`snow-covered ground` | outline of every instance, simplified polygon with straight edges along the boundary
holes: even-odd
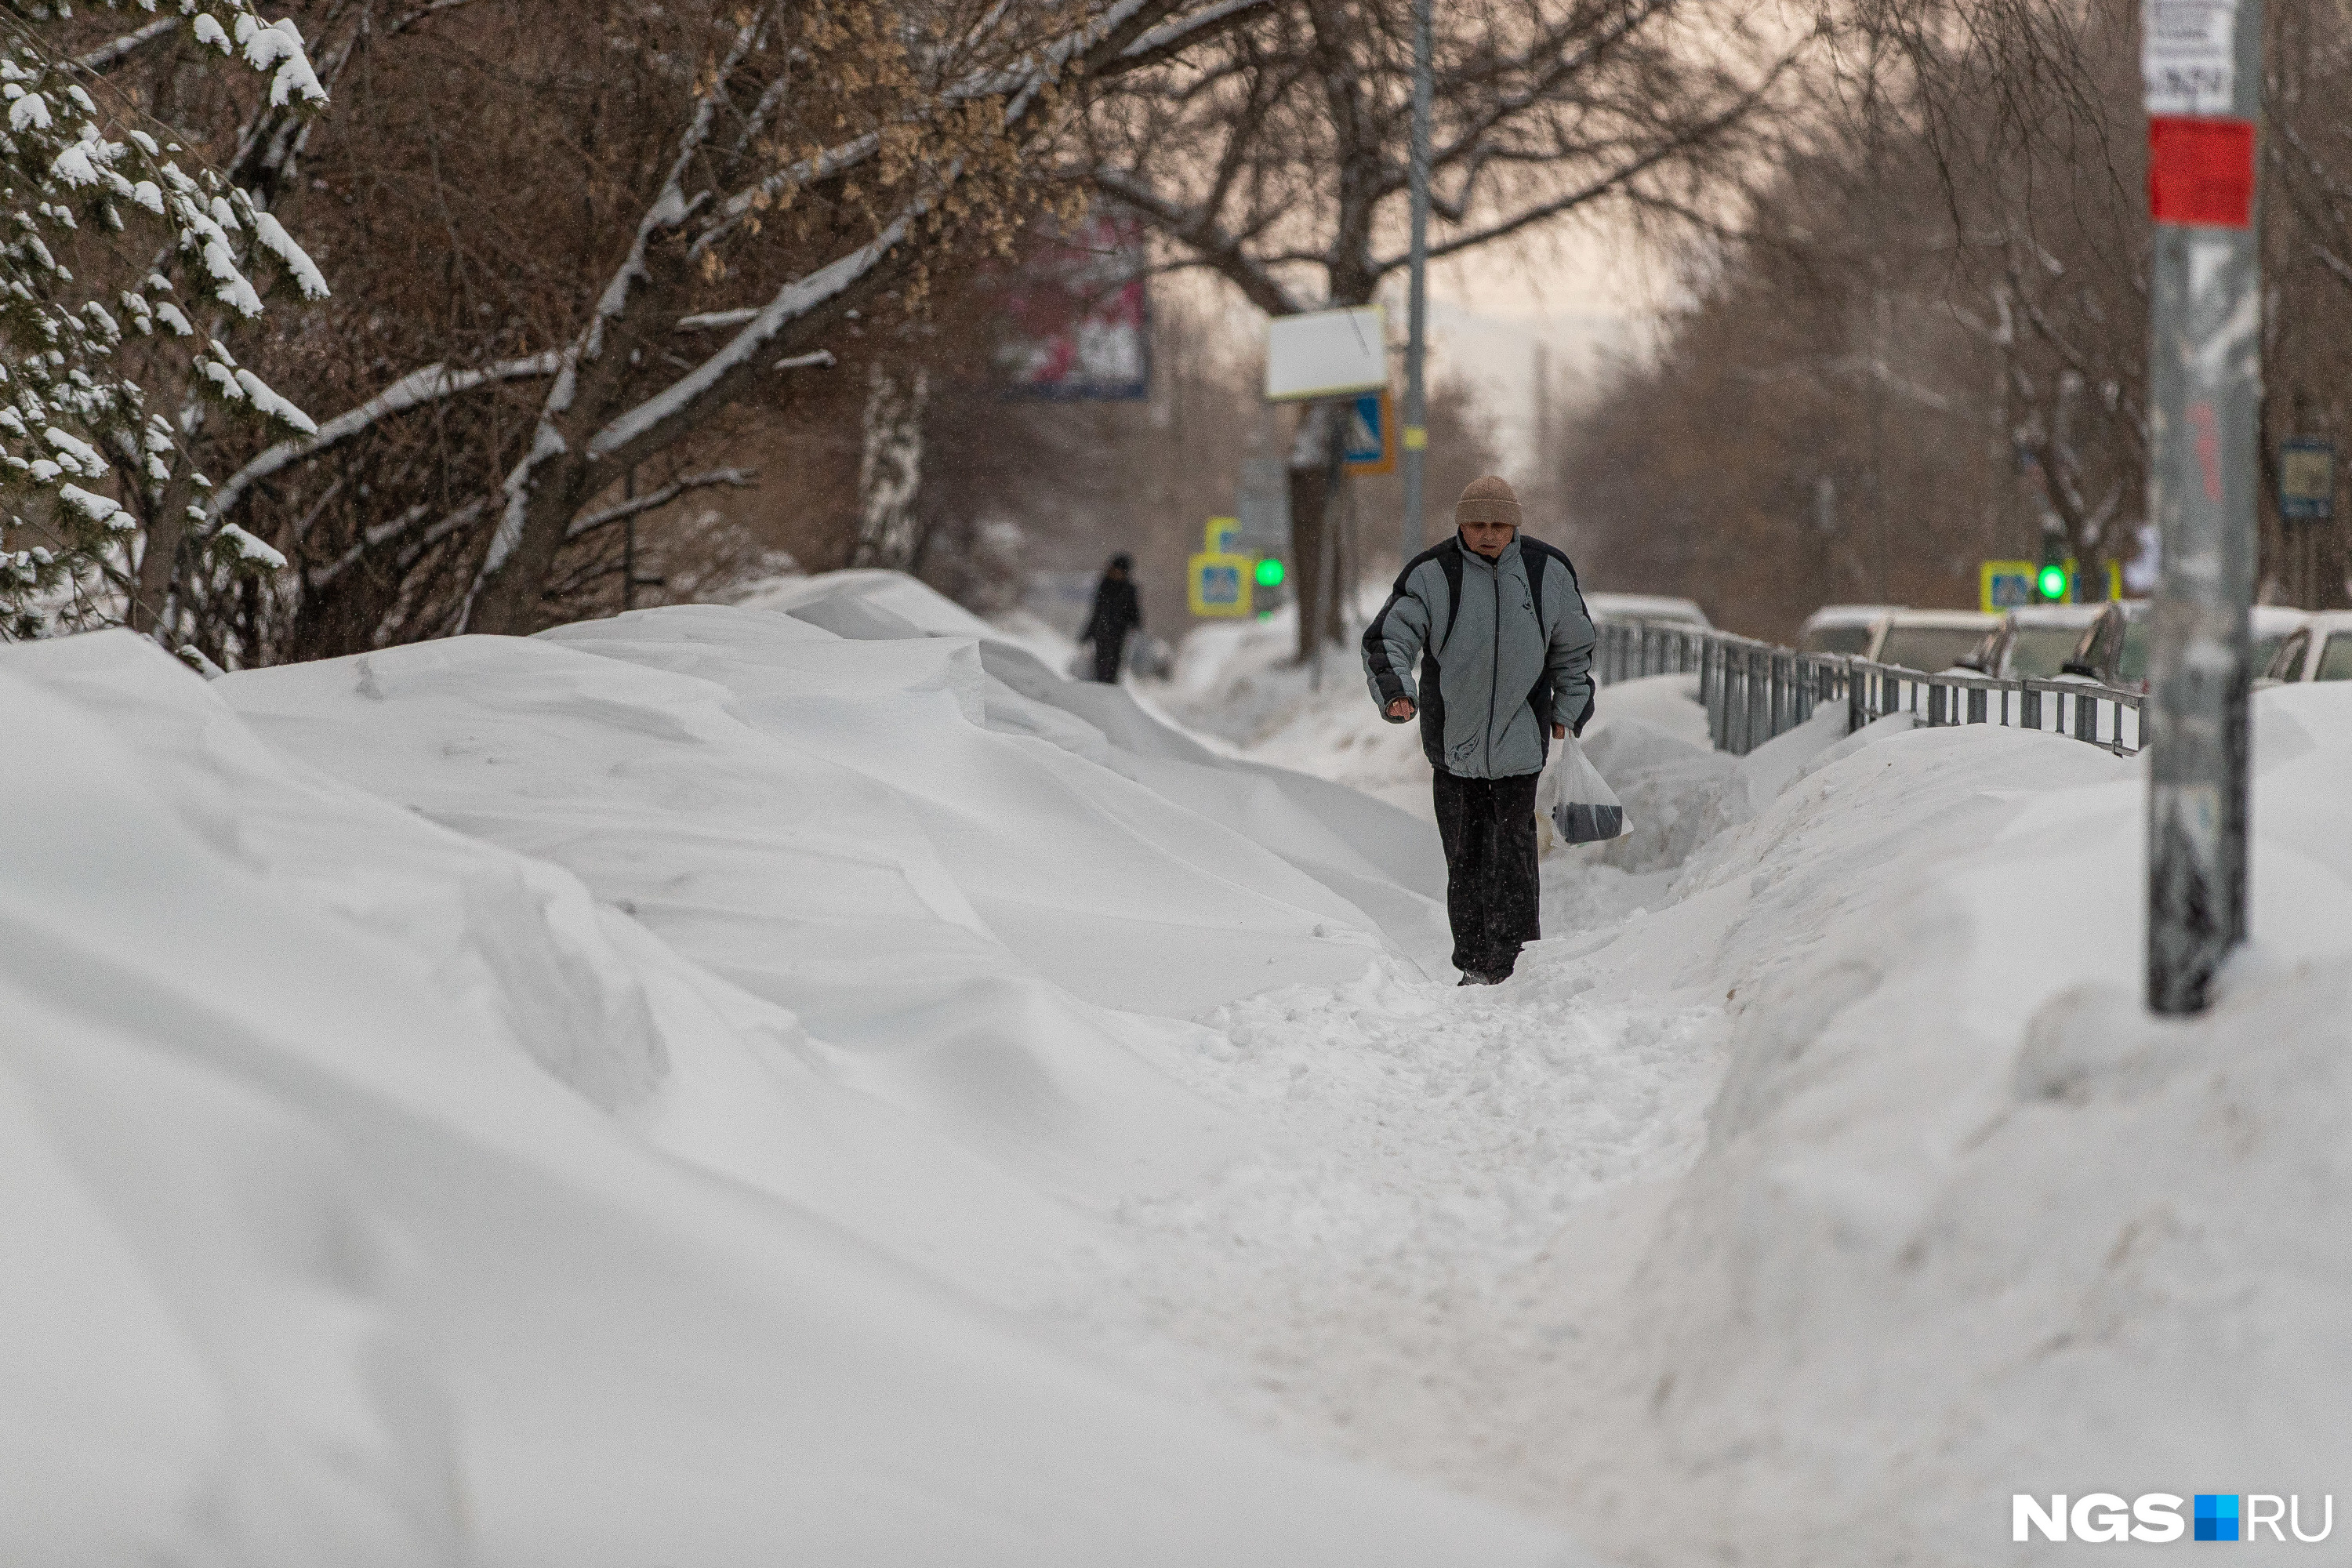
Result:
[[[1148,709],[1240,755],[1342,783],[1431,822],[1430,768],[1421,752],[1416,727],[1381,722],[1369,713],[1363,677],[1351,649],[1333,647],[1319,668],[1296,663],[1297,610],[1291,605],[1263,620],[1210,623],[1192,630],[1179,646],[1175,668],[1169,680],[1136,683],[1136,694]],[[1377,610],[1381,599],[1368,589],[1352,624],[1360,625]]]
[[[126,634],[0,649],[0,1559],[34,1564],[1011,1563],[1981,1564],[2066,1552],[2011,1543],[2011,1494],[2261,1489],[2316,1499],[2352,1468],[2352,1258],[2339,1217],[2351,1193],[2352,690],[2311,687],[2260,700],[2255,936],[2207,1019],[2156,1026],[2137,1010],[2138,770],[2056,736],[1810,727],[1738,762],[1709,752],[1682,680],[1612,689],[1587,739],[1635,825],[1627,839],[1546,859],[1546,937],[1502,987],[1454,989],[1413,732],[1378,722],[1351,663],[1286,671],[1278,622],[1196,635],[1171,680],[1130,691],[1084,684],[902,577],[845,574],[784,583],[739,606],[655,610],[523,640],[469,638],[205,682]]]

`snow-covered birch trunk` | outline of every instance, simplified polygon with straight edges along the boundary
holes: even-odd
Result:
[[[877,362],[870,369],[868,396],[863,416],[863,440],[859,476],[859,532],[852,564],[905,571],[912,566],[919,544],[915,509],[921,485],[924,451],[923,427],[929,391],[928,372],[919,367],[910,374]]]

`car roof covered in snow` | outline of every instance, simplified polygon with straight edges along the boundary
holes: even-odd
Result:
[[[1640,621],[1644,620],[1681,622],[1703,627],[1712,626],[1708,617],[1694,601],[1681,597],[1602,591],[1594,591],[1584,594],[1587,609],[1594,620]]]
[[[2036,626],[2085,627],[2096,619],[2104,605],[2092,604],[2044,604],[2018,606],[2009,612],[2011,619],[2020,626]]]
[[[1821,626],[1870,625],[1886,616],[1901,611],[1905,606],[1879,604],[1844,604],[1822,606],[1807,618],[1804,626],[1808,629]]]

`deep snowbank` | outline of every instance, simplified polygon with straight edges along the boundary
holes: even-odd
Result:
[[[485,638],[206,684],[124,634],[8,649],[0,658],[0,1235],[13,1266],[0,1274],[0,1537],[11,1563],[89,1564],[997,1563],[1556,1562],[1559,1543],[1499,1515],[1370,1474],[1276,1451],[1068,1356],[971,1292],[1014,1301],[1100,1244],[1092,1211],[1221,1161],[1249,1134],[1136,1058],[1196,1026],[1104,1010],[1052,979],[1096,952],[1102,987],[1130,1005],[1223,995],[1235,931],[1282,977],[1355,974],[1382,941],[1360,909],[1277,855],[1063,749],[978,729],[989,689],[969,641],[846,643],[779,616],[695,611],[604,650]]]
[[[1517,1563],[1571,1559],[1511,1518],[1297,1451],[1345,1451],[1561,1522],[1624,1564],[1954,1565],[2049,1559],[2009,1542],[2011,1492],[2324,1490],[2347,1470],[2352,1092],[2341,1052],[2352,952],[2352,690],[2315,687],[2259,700],[2255,941],[2208,1019],[2158,1026],[2138,1015],[2138,768],[2070,741],[1988,730],[1797,733],[1736,763],[1707,752],[1683,681],[1606,689],[1591,744],[1650,835],[1546,861],[1547,937],[1503,987],[1446,984],[1430,831],[1402,813],[1174,733],[1125,690],[1073,684],[905,579],[854,573],[775,586],[756,608],[659,610],[525,641],[476,638],[205,683],[124,635],[0,650],[0,1558],[36,1564],[1010,1563]],[[1243,627],[1207,690],[1266,704],[1258,732],[1347,778],[1392,738],[1352,679],[1314,693]],[[1286,1453],[1211,1418],[1215,1403],[1292,1438]]]
[[[2352,1079],[2343,1055],[2352,926],[2352,689],[2266,692],[2258,702],[2254,941],[2209,1017],[2160,1024],[2140,1011],[2140,768],[2063,740],[1985,729],[1923,731],[1832,752],[1748,821],[1702,843],[1639,940],[1669,973],[1720,987],[1729,1015],[1728,1067],[1696,1164],[1675,1189],[1625,1289],[1593,1305],[1576,1372],[1592,1389],[1552,1462],[1582,1505],[1563,1512],[1629,1562],[1862,1564],[2034,1562],[2059,1549],[2011,1542],[2011,1494],[2300,1489],[2311,1504],[2351,1472],[2352,1255],[2340,1219],[2352,1199]],[[1572,1259],[1555,1258],[1552,1279],[1571,1290]]]

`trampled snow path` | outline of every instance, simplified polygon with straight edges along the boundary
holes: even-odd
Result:
[[[1561,853],[1544,861],[1546,934],[1504,986],[1460,988],[1383,963],[1350,984],[1282,988],[1226,1005],[1201,1020],[1217,1033],[1204,1052],[1170,1039],[1151,1059],[1197,1094],[1265,1131],[1262,1151],[1177,1197],[1122,1204],[1118,1285],[1071,1309],[1100,1319],[1106,1300],[1126,1309],[1115,1328],[1128,1355],[1301,1446],[1336,1449],[1542,1516],[1567,1518],[1554,1434],[1586,1313],[1632,1262],[1633,1228],[1615,1221],[1654,1202],[1696,1156],[1727,1054],[1723,998],[1667,984],[1617,984],[1610,948],[1664,898],[1673,870],[1641,873]],[[1250,657],[1282,642],[1280,628],[1254,628],[1182,686],[1145,694],[1173,719],[1205,716],[1246,754],[1342,779],[1425,815],[1426,769],[1392,731],[1365,726],[1352,679],[1312,689],[1302,674]],[[1255,715],[1256,734],[1232,734],[1236,715]]]
[[[1591,943],[1569,940],[1535,951],[1509,984],[1460,990],[1382,968],[1339,987],[1292,987],[1231,1004],[1204,1019],[1221,1037],[1208,1057],[1163,1050],[1159,1064],[1205,1098],[1269,1130],[1269,1149],[1175,1199],[1128,1202],[1118,1213],[1137,1253],[1120,1285],[1139,1350],[1160,1338],[1202,1352],[1195,1368],[1232,1407],[1281,1431],[1522,1505],[1544,1489],[1496,1457],[1525,1437],[1496,1421],[1497,1404],[1577,1334],[1574,1303],[1525,1288],[1530,1271],[1578,1214],[1601,1195],[1679,1174],[1695,1154],[1720,1068],[1719,1008],[1589,1001],[1593,977],[1570,956]]]

